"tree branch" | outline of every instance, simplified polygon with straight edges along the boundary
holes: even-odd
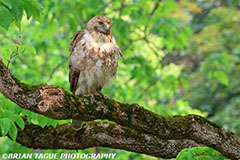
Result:
[[[59,87],[55,86],[44,85],[34,86],[22,83],[10,74],[10,73],[6,66],[0,60],[0,92],[5,96],[23,108],[55,119],[80,119],[84,121],[89,121],[99,119],[106,119],[135,130],[140,133],[156,136],[157,138],[166,140],[175,139],[190,139],[194,141],[198,144],[202,144],[214,148],[223,154],[223,155],[232,159],[236,159],[240,158],[240,138],[230,132],[200,116],[195,115],[179,116],[174,116],[172,117],[159,115],[147,110],[136,104],[124,104],[111,99],[106,99],[97,95],[93,97],[89,96],[77,97],[70,94]]]
[[[77,131],[72,128],[71,124],[58,125],[57,128],[49,127],[42,128],[36,125],[25,123],[25,128],[23,131],[19,129],[18,131],[17,142],[21,144],[30,148],[53,149],[82,149],[99,146],[126,150],[150,155],[165,158],[169,158],[176,157],[178,153],[183,149],[187,147],[191,147],[200,146],[191,140],[163,140],[151,135],[141,133],[125,127],[119,125],[106,122],[100,122],[92,121],[90,122],[86,122],[84,126],[81,130]]]

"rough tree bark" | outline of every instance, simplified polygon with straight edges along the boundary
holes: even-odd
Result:
[[[176,157],[181,150],[185,148],[199,146],[196,142],[187,139],[179,140],[168,140],[160,139],[153,135],[145,134],[116,124],[105,122],[99,122],[91,121],[87,122],[81,130],[77,131],[72,128],[71,124],[67,124],[59,125],[55,128],[51,127],[40,128],[42,127],[36,125],[25,123],[25,130],[18,129],[18,133],[17,142],[21,144],[30,148],[53,149],[83,149],[91,147],[96,147],[98,146],[122,149],[135,152],[142,153],[158,157],[169,158]]]
[[[71,125],[69,124],[60,125],[56,128],[48,127],[43,129],[32,124],[27,124],[23,131],[19,130],[17,141],[21,144],[31,148],[80,149],[97,146],[101,146],[122,149],[164,158],[172,158],[177,156],[178,152],[185,148],[196,146],[208,146],[217,150],[227,157],[234,159],[240,159],[240,138],[231,132],[225,130],[221,127],[200,116],[195,115],[179,116],[167,116],[159,115],[147,110],[136,104],[124,104],[111,99],[106,99],[100,96],[89,96],[77,97],[68,93],[58,86],[44,85],[33,86],[28,84],[24,84],[11,75],[7,67],[0,61],[0,92],[12,101],[21,107],[54,119],[80,119],[84,121],[92,121],[85,124],[84,128],[78,131],[72,130]],[[96,122],[95,119],[107,119],[116,123],[104,122]]]

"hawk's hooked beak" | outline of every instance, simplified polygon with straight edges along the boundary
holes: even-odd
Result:
[[[108,34],[110,30],[110,27],[109,26],[105,26],[104,29]]]

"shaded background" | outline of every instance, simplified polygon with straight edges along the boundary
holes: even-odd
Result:
[[[33,8],[24,7],[26,14],[19,18],[12,16],[13,22],[8,30],[0,26],[0,56],[9,67],[12,74],[25,83],[34,84],[48,84],[57,85],[69,91],[68,72],[68,66],[69,44],[74,33],[85,28],[88,20],[97,15],[105,15],[113,20],[113,34],[123,53],[123,59],[119,59],[118,75],[108,88],[103,89],[103,93],[116,100],[126,103],[137,103],[158,114],[173,115],[197,114],[203,116],[240,136],[240,31],[240,0],[151,0],[91,0],[87,1],[77,0],[38,0]],[[65,123],[71,120],[58,121],[21,109],[0,94],[0,119],[1,133],[8,124],[11,138],[17,135],[15,123],[23,129],[21,116],[27,115],[29,122],[43,126],[55,126],[59,123]],[[0,140],[0,154],[12,152],[45,152],[52,153],[73,152],[65,150],[32,150],[21,146],[7,138],[3,136]],[[157,159],[149,156],[118,150],[98,147],[100,148],[88,149],[78,152],[102,152],[117,153],[116,159]],[[207,147],[205,155],[214,157],[222,156]],[[12,11],[7,2],[12,2],[12,0],[0,0],[0,5]],[[0,8],[0,20],[9,16]],[[205,156],[192,152],[192,157]]]

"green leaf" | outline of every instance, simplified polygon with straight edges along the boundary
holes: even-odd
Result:
[[[12,4],[8,1],[10,0],[0,0],[0,2],[10,9],[12,8]]]
[[[15,115],[10,111],[3,109],[2,109],[0,113],[0,118],[6,118],[15,119]]]
[[[11,120],[7,118],[2,118],[4,119],[0,119],[1,134],[3,136],[5,136],[9,131],[11,124]]]
[[[12,0],[10,0],[12,4],[12,7],[11,12],[15,19],[16,20],[15,23],[18,28],[21,29],[21,22],[23,14],[23,1],[17,0],[18,1]]]
[[[7,30],[8,30],[9,26],[11,23],[13,19],[11,12],[5,7],[0,5],[0,25]]]
[[[214,156],[206,155],[208,156],[203,155],[203,156],[198,157],[202,160],[211,160],[215,158]]]
[[[23,116],[27,116],[27,119],[28,123],[31,123],[33,116],[36,115],[36,114],[27,110],[23,109],[20,115]]]
[[[187,149],[185,149],[181,151],[176,158],[178,160],[187,160],[192,158],[192,153],[188,151],[190,150]]]
[[[18,126],[23,130],[24,128],[24,122],[22,118],[23,117],[17,116],[16,116],[15,120]]]
[[[39,125],[43,128],[45,127],[48,122],[48,119],[45,117],[41,115],[39,115],[38,118]]]
[[[48,118],[48,121],[47,126],[53,126],[55,129],[56,127],[58,123],[58,122],[59,121],[55,120]]]
[[[28,123],[30,124],[32,119],[29,115],[27,118]]]
[[[17,130],[16,126],[12,120],[10,124],[11,126],[10,127],[9,134],[11,138],[15,141],[17,136]]]
[[[40,115],[32,113],[31,116],[30,120],[31,122],[31,123],[35,124],[39,124],[38,117]]]
[[[41,8],[39,4],[36,0],[25,0],[23,6],[25,10],[27,15],[27,19],[28,19],[32,16],[34,16],[34,18],[35,18],[39,17],[41,9]]]
[[[19,28],[20,31],[21,29],[21,21],[19,20],[20,21],[15,21],[15,25]]]
[[[14,6],[12,7],[11,11],[13,15],[17,22],[21,17],[22,15],[19,9],[16,5],[12,5]]]
[[[41,8],[44,8],[41,6],[40,5],[36,0],[32,0],[31,3],[32,7],[34,8],[33,12],[33,16],[36,17],[38,17],[40,14]]]
[[[25,49],[25,52],[28,54],[36,54],[36,50],[34,46],[30,45],[24,45]]]
[[[30,4],[28,3],[31,3],[27,0],[25,2],[24,0],[23,7],[27,15],[27,19],[29,20],[32,15],[32,8]]]
[[[195,154],[200,154],[198,155],[203,154],[204,154],[204,153],[206,149],[207,148],[201,147],[196,147],[191,149],[193,150]]]
[[[57,121],[53,121],[51,124],[55,129],[58,123]]]
[[[217,79],[223,84],[227,86],[228,86],[229,82],[229,80],[226,74],[222,71],[214,71],[214,77]]]

